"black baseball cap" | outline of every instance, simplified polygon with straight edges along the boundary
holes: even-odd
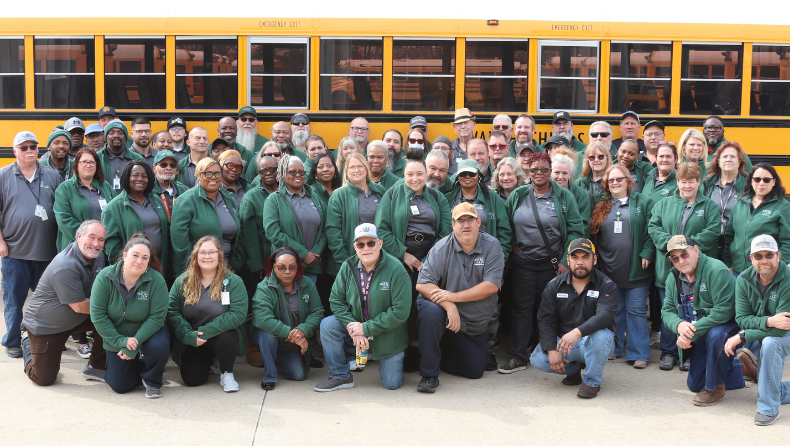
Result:
[[[645,124],[644,128],[646,129],[652,126],[656,126],[660,127],[662,131],[665,130],[665,126],[660,121],[656,120],[652,120]]]
[[[186,129],[186,122],[180,117],[172,117],[168,120],[167,124],[167,128],[168,130],[173,127],[178,126],[180,126]]]
[[[550,144],[557,144],[565,146],[570,146],[570,143],[566,137],[559,135],[554,135],[549,138],[545,144],[546,147]]]
[[[568,248],[568,255],[578,250],[582,250],[591,254],[595,254],[595,248],[593,243],[588,239],[580,238],[573,240],[570,244]]]
[[[552,124],[556,123],[557,120],[561,119],[565,119],[572,122],[572,120],[570,114],[566,111],[559,111],[561,112],[557,112],[553,115]]]

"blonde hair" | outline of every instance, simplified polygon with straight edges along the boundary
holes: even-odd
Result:
[[[210,157],[207,157],[198,162],[195,169],[195,176],[199,182],[199,177],[209,168],[214,165],[221,166],[219,162]]]
[[[216,275],[209,288],[208,293],[212,301],[216,302],[221,301],[221,294],[223,286],[223,280],[227,273],[227,264],[225,263],[222,245],[217,238],[211,235],[206,235],[199,239],[194,246],[191,253],[189,265],[187,267],[182,285],[182,292],[185,305],[195,305],[200,300],[202,288],[202,273],[198,263],[198,253],[202,244],[208,242],[212,242],[218,250],[218,263]]]
[[[517,187],[527,184],[528,177],[514,157],[504,157],[498,164],[495,171],[492,173],[491,180],[491,185],[495,191],[499,191],[501,187],[499,183],[498,176],[502,166],[510,166],[514,173],[517,179]]]
[[[224,162],[228,157],[236,155],[243,163],[243,159],[238,151],[234,150],[227,150],[220,154],[218,158],[220,165],[224,167],[225,162]]]
[[[612,159],[611,154],[606,145],[606,144],[600,141],[596,141],[589,144],[583,153],[583,159],[580,161],[583,162],[583,166],[581,174],[581,177],[592,176],[592,169],[588,161],[588,157],[594,155],[596,150],[600,150],[604,154],[606,158],[606,163],[605,170],[612,166]]]
[[[342,138],[339,144],[336,153],[336,163],[337,167],[340,172],[345,172],[345,160],[343,156],[343,148],[346,146],[353,146],[357,153],[362,153],[362,149],[356,139],[350,136]]]
[[[682,135],[677,146],[678,156],[679,162],[683,162],[690,161],[685,156],[685,147],[689,139],[693,137],[699,140],[703,143],[703,150],[701,156],[701,160],[706,168],[708,167],[708,162],[707,158],[708,154],[708,144],[702,132],[694,128],[688,128]]]
[[[371,176],[370,168],[364,156],[358,153],[351,153],[345,163],[342,171],[343,173],[343,181],[341,187],[346,187],[349,181],[348,178],[348,162],[352,159],[356,159],[362,163],[366,171],[366,179],[369,180]]]

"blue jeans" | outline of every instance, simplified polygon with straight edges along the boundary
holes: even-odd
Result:
[[[761,357],[759,363],[758,397],[757,406],[757,412],[770,416],[778,415],[780,405],[790,403],[790,382],[781,382],[783,373],[785,358],[790,355],[790,331],[783,337],[766,337],[762,339]]]
[[[310,279],[313,282],[314,286],[317,282],[318,274],[312,273],[304,273],[304,277],[306,277]]]
[[[447,322],[447,312],[440,306],[420,296],[417,300],[419,337],[418,344],[421,356],[420,373],[422,377],[434,377],[439,376],[440,370],[451,374],[458,375],[471,379],[477,379],[483,376],[489,355],[488,332],[476,335],[471,335],[461,332],[456,333],[446,328]]]
[[[2,345],[8,347],[21,346],[21,324],[23,317],[23,308],[29,291],[34,291],[44,271],[50,262],[44,261],[21,260],[3,256],[1,263],[3,300],[5,321],[7,333],[2,337]]]
[[[684,352],[689,352],[690,366],[687,381],[688,388],[693,392],[698,392],[704,389],[712,391],[720,385],[725,384],[725,390],[733,390],[743,388],[745,384],[743,378],[741,361],[735,356],[729,358],[724,351],[724,345],[728,339],[738,333],[739,329],[735,321],[712,327],[707,333],[693,342],[692,347]]]
[[[117,393],[127,393],[142,384],[141,380],[145,380],[148,385],[155,388],[160,388],[163,384],[163,375],[170,353],[170,338],[165,325],[141,345],[137,357],[130,360],[124,360],[119,357],[116,352],[107,351],[107,368],[104,381]]]
[[[277,366],[282,369],[286,379],[291,380],[300,381],[305,380],[305,357],[300,353],[289,348],[280,342],[280,338],[256,327],[252,338],[253,342],[260,350],[265,369],[264,371],[263,382],[278,382]]]
[[[565,374],[569,376],[575,374],[579,369],[581,363],[586,364],[586,369],[582,376],[584,383],[591,387],[600,387],[604,368],[614,348],[614,334],[608,329],[601,329],[588,336],[581,337],[574,346],[570,354],[562,356],[569,361],[565,366]],[[537,344],[530,357],[530,363],[537,369],[544,372],[561,374],[551,369],[547,353],[543,351],[541,344]]]
[[[326,361],[329,369],[329,377],[340,380],[347,379],[350,375],[349,361],[347,360],[346,351],[349,345],[354,346],[346,328],[333,314],[323,319],[320,325],[320,333]],[[379,369],[382,385],[386,388],[392,390],[398,389],[403,383],[403,365],[404,351],[388,358],[378,359]]]
[[[648,361],[650,355],[649,346],[649,332],[646,312],[649,286],[634,288],[618,288],[618,310],[616,318],[616,336],[620,343],[615,349],[614,354],[618,357],[623,356],[623,345],[624,335],[627,327],[628,340],[626,350],[626,361]]]
[[[677,361],[679,357],[677,343],[677,334],[666,328],[662,321],[661,328],[660,344],[661,354],[661,358],[667,355],[672,355]],[[666,293],[664,288],[659,288],[659,293],[662,309],[663,307]]]

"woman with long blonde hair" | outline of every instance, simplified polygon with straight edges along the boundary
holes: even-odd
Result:
[[[702,172],[702,177],[706,176],[708,165],[708,156],[709,148],[707,144],[706,139],[702,132],[694,128],[688,128],[682,135],[677,146],[679,162],[690,162],[699,166]]]

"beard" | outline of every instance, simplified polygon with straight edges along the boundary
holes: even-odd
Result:
[[[714,147],[720,142],[716,140],[711,138],[708,138],[707,140],[707,144]]]
[[[240,126],[238,126],[237,129],[236,143],[241,145],[249,150],[254,152],[256,149],[256,142],[257,132],[256,128],[251,129],[247,130]]]
[[[573,269],[572,274],[575,278],[580,279],[584,279],[590,276],[592,271],[591,269],[585,269],[581,270]]]
[[[397,163],[397,158],[399,154],[393,150],[388,150],[388,154],[387,169],[388,170],[392,172],[394,169]]]
[[[289,146],[288,142],[280,143],[275,142],[276,146],[280,149],[281,153],[286,153],[287,150]]]
[[[293,145],[296,147],[303,147],[306,143],[309,136],[308,131],[299,129],[293,134],[292,139]]]
[[[429,188],[434,189],[440,189],[443,184],[439,178],[433,176],[429,176],[426,182],[426,184]]]

